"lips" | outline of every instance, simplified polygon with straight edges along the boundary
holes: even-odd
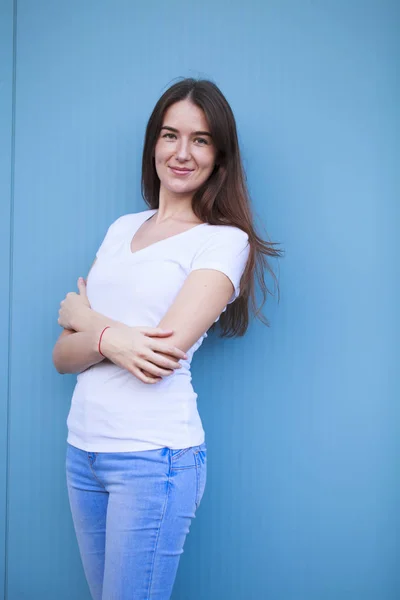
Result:
[[[172,172],[178,175],[183,175],[191,173],[194,170],[192,169],[181,168],[169,166]]]

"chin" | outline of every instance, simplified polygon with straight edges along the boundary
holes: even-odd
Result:
[[[169,192],[180,195],[194,194],[198,188],[194,188],[187,186],[188,187],[183,186],[169,185],[164,185],[164,186]]]
[[[166,181],[161,181],[161,185],[165,188],[171,192],[185,194],[190,193],[194,193],[199,186],[197,185],[193,186],[188,182],[180,182],[175,180],[173,181],[170,180]]]

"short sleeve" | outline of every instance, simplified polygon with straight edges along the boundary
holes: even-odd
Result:
[[[112,248],[122,240],[126,234],[131,223],[131,219],[129,218],[133,215],[124,215],[120,217],[110,225],[102,242],[96,253],[97,258],[104,256],[112,251]]]
[[[216,226],[219,230],[210,236],[197,252],[194,257],[191,266],[191,271],[202,269],[211,269],[220,271],[226,275],[231,281],[234,287],[234,292],[228,304],[232,303],[240,294],[240,281],[247,263],[250,251],[248,236],[245,232],[238,228],[230,226]]]

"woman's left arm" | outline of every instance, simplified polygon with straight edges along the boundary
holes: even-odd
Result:
[[[158,326],[164,329],[170,329],[174,332],[170,338],[172,344],[187,352],[204,333],[211,327],[228,303],[234,291],[234,287],[227,275],[217,270],[204,268],[195,270],[190,273],[177,296]]]
[[[167,327],[173,330],[171,342],[187,352],[206,331],[212,326],[229,302],[240,295],[240,289],[241,279],[245,270],[251,250],[247,233],[236,227],[226,226],[217,228],[197,250],[191,262],[191,270],[177,296],[158,326],[163,328]]]

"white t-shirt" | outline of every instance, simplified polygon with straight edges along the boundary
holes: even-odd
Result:
[[[120,217],[110,226],[97,254],[97,259],[88,276],[87,291],[92,308],[110,318],[132,326],[157,327],[169,309],[190,272],[197,269],[214,269],[225,273],[235,286],[229,304],[239,296],[239,283],[249,255],[248,235],[240,229],[230,226],[215,226],[204,223],[132,253],[130,247],[132,238],[141,225],[157,211],[153,209]],[[119,452],[155,449],[165,447],[179,449],[202,444],[204,440],[204,432],[197,408],[197,395],[192,388],[190,366],[193,355],[207,335],[206,333],[187,351],[188,360],[179,360],[183,367],[155,384],[145,384],[129,372],[107,361],[96,364],[78,375],[67,422],[69,443],[83,450],[97,452]]]

